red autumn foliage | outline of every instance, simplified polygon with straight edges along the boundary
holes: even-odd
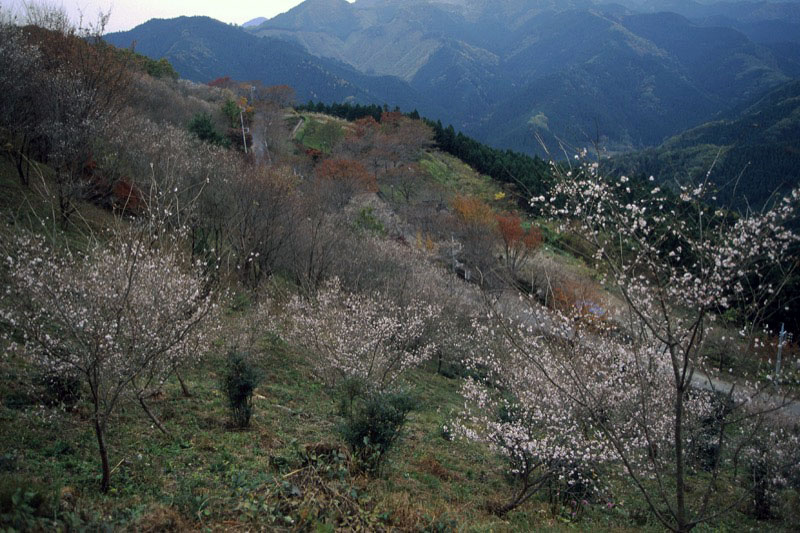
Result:
[[[316,173],[319,178],[335,182],[350,184],[357,190],[364,192],[378,192],[378,187],[377,182],[374,176],[358,161],[346,159],[326,159],[316,168]]]
[[[263,92],[263,98],[268,105],[273,105],[282,108],[291,106],[294,104],[296,96],[295,90],[290,85],[275,85],[266,87]]]
[[[532,227],[526,231],[523,227],[521,218],[515,214],[507,213],[495,215],[499,231],[504,243],[507,248],[514,248],[523,247],[528,250],[532,250],[540,246],[543,239],[541,231],[534,227]]]
[[[123,177],[114,184],[112,190],[112,196],[113,208],[132,214],[139,214],[145,207],[145,203],[140,189],[130,182],[128,178]]]
[[[354,127],[351,135],[357,138],[362,138],[372,133],[376,133],[380,129],[380,125],[371,115],[357,120],[353,123]]]
[[[539,247],[542,243],[543,239],[541,231],[534,227],[531,227],[527,230],[523,227],[521,218],[517,215],[512,213],[503,213],[495,216],[497,227],[504,245],[504,256],[507,267],[512,275],[516,275],[518,270],[530,253]]]
[[[231,88],[236,84],[228,75],[223,77],[219,77],[207,83],[207,85],[212,87],[223,88]]]

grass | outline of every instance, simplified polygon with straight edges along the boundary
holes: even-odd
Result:
[[[304,122],[296,134],[296,140],[308,148],[314,149],[324,153],[329,154],[334,145],[344,136],[348,122],[323,115],[313,114],[302,114]]]
[[[476,196],[491,206],[497,211],[511,211],[516,210],[515,193],[500,186],[498,182],[487,176],[479,173],[455,157],[439,151],[426,152],[424,157],[420,160],[420,164],[434,181],[446,189],[462,195]]]
[[[130,404],[117,412],[109,432],[110,455],[114,470],[110,494],[98,494],[99,466],[87,406],[80,404],[72,411],[28,405],[0,406],[0,454],[3,458],[5,486],[36,487],[48,502],[45,521],[55,516],[94,528],[100,524],[135,530],[162,528],[225,530],[292,530],[331,531],[331,525],[341,529],[424,531],[563,531],[575,529],[599,531],[659,530],[647,516],[643,503],[621,486],[615,509],[593,506],[575,518],[569,509],[536,498],[501,519],[487,511],[486,502],[506,498],[511,491],[502,473],[502,463],[489,449],[477,443],[446,440],[441,428],[461,406],[458,381],[447,379],[421,367],[408,378],[406,386],[421,402],[411,415],[402,438],[379,477],[370,479],[355,471],[337,431],[336,403],[330,391],[316,381],[308,358],[271,335],[264,337],[257,360],[267,372],[263,385],[257,389],[252,427],[246,431],[230,430],[225,402],[217,387],[222,355],[213,355],[185,375],[193,397],[184,398],[177,383],[171,381],[153,405],[172,434],[171,438],[158,432],[137,406]],[[715,530],[729,531],[728,527],[761,525],[738,514]],[[6,392],[20,386],[6,375],[3,385]]]

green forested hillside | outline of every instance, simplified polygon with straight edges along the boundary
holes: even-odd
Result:
[[[666,141],[660,147],[612,159],[608,167],[615,170],[655,176],[658,180],[669,184],[702,181],[707,177],[720,188],[720,202],[740,209],[750,206],[759,210],[769,199],[783,196],[800,182],[800,82],[790,82],[749,103],[741,106],[727,118],[713,121],[691,129]]]

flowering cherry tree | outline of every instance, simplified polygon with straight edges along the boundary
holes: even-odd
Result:
[[[668,445],[671,432],[668,415],[657,409],[641,409],[663,401],[672,393],[667,368],[659,350],[651,346],[629,346],[603,335],[587,337],[584,328],[577,327],[574,317],[544,309],[532,302],[522,313],[504,315],[494,306],[487,320],[474,322],[471,354],[467,363],[481,379],[468,379],[461,390],[467,406],[450,428],[458,435],[487,443],[508,459],[509,472],[519,483],[512,500],[496,510],[505,513],[525,501],[544,487],[555,483],[563,494],[582,493],[581,498],[596,496],[606,488],[601,478],[618,465],[628,462],[638,464],[645,479],[656,479],[663,457],[653,452]],[[700,393],[689,400],[698,413],[708,414],[712,410],[709,393]],[[614,428],[614,441],[605,428]]]
[[[700,400],[694,382],[708,371],[703,349],[709,326],[719,314],[735,306],[744,318],[740,332],[743,337],[763,326],[763,310],[773,303],[798,262],[791,258],[799,239],[785,224],[794,217],[800,198],[798,189],[765,212],[736,215],[709,206],[712,193],[705,185],[680,187],[674,196],[650,181],[646,190],[635,187],[625,175],[612,181],[599,176],[597,163],[584,165],[565,174],[555,187],[548,202],[552,213],[565,225],[571,222],[573,230],[593,249],[596,269],[605,275],[604,282],[621,295],[627,305],[627,342],[618,341],[616,352],[629,354],[623,368],[647,369],[646,378],[631,383],[625,393],[633,396],[640,407],[629,421],[640,426],[640,431],[631,433],[624,419],[607,418],[603,402],[595,403],[592,390],[603,381],[603,373],[588,377],[572,394],[618,456],[628,476],[645,497],[653,513],[664,526],[675,531],[688,531],[740,503],[716,501],[719,474],[727,465],[736,464],[763,415],[788,403],[784,396],[764,393],[766,385],[754,382],[712,391],[724,396],[729,407],[712,416],[714,457],[709,466],[711,474],[704,482],[688,478],[692,471],[689,454],[695,436],[693,427],[709,419],[710,402]],[[596,336],[574,344],[581,357],[592,353],[601,342]],[[668,388],[651,386],[667,377]],[[695,494],[687,501],[689,489]],[[546,202],[541,196],[534,203]]]
[[[544,344],[519,323],[514,328],[514,335],[504,336],[485,322],[476,320],[473,325],[471,356],[466,359],[467,367],[482,379],[468,378],[462,388],[466,408],[445,430],[458,436],[485,443],[507,460],[508,472],[518,483],[511,500],[493,509],[499,514],[504,514],[522,503],[553,482],[578,483],[596,490],[594,468],[611,458],[607,448],[594,430],[586,426],[567,391],[551,382],[562,378],[560,368],[548,357],[542,357],[543,364],[547,365],[546,371],[529,363],[527,352],[516,347],[523,335],[526,349],[544,348]]]
[[[357,378],[381,391],[393,384],[402,373],[430,357],[435,349],[435,345],[422,341],[428,323],[436,318],[439,312],[437,307],[416,301],[400,306],[381,293],[365,294],[352,294],[344,291],[338,279],[334,278],[324,284],[311,300],[297,297],[290,302],[291,328],[295,342],[319,357],[319,376],[331,386],[343,378]]]
[[[87,252],[58,252],[50,248],[42,238],[28,235],[18,239],[6,260],[11,282],[2,299],[2,318],[22,335],[21,351],[34,363],[54,373],[80,376],[90,391],[92,418],[102,465],[102,490],[107,491],[110,484],[110,472],[105,437],[110,418],[116,406],[125,398],[137,398],[143,404],[144,392],[150,384],[163,381],[181,360],[198,357],[197,349],[208,345],[202,338],[210,332],[204,325],[215,309],[210,288],[198,271],[199,265],[185,265],[179,254],[162,241],[162,248],[155,248],[138,239],[117,236],[107,244],[96,244]]]
[[[800,197],[798,190],[766,212],[736,216],[711,207],[703,201],[709,192],[705,187],[683,188],[674,198],[657,186],[636,190],[626,176],[612,182],[599,177],[596,165],[586,165],[562,176],[547,204],[554,217],[584,240],[606,285],[619,294],[627,305],[618,328],[579,328],[578,309],[546,310],[530,298],[518,306],[506,299],[490,305],[489,321],[475,322],[472,354],[468,362],[478,377],[464,384],[465,409],[451,427],[455,434],[486,442],[509,459],[510,471],[519,481],[518,492],[500,511],[506,511],[530,497],[550,479],[582,484],[599,472],[623,475],[640,491],[656,518],[671,531],[687,531],[741,504],[744,498],[723,500],[718,491],[721,473],[737,472],[736,465],[757,454],[757,437],[763,428],[771,426],[768,416],[786,405],[787,399],[771,383],[747,382],[724,386],[706,378],[708,371],[703,349],[707,330],[718,315],[735,306],[743,318],[740,334],[746,337],[763,325],[763,308],[772,304],[797,263],[791,259],[799,238],[784,226],[795,214]],[[533,202],[546,203],[543,196]]]

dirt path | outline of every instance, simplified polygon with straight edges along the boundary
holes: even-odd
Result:
[[[758,401],[764,403],[766,407],[771,406],[778,408],[781,415],[789,417],[796,420],[800,419],[800,402],[778,395],[773,395],[766,393],[761,393],[754,397]],[[735,384],[696,371],[692,377],[692,386],[697,389],[705,390],[725,394],[729,393]],[[739,386],[738,390],[743,390]]]
[[[300,127],[304,124],[306,119],[304,119],[306,118],[301,116],[297,124],[293,129],[291,135],[291,139],[295,138]]]
[[[251,126],[252,144],[251,148],[256,162],[258,164],[270,162],[270,156],[265,139],[264,132],[265,127],[264,118],[262,113],[257,112],[253,117],[253,121]]]

